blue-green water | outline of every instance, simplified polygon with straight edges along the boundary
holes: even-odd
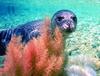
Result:
[[[100,57],[100,0],[0,0],[0,30],[4,29],[11,28],[18,26],[20,24],[21,24],[34,20],[39,19],[43,19],[47,16],[49,16],[51,18],[54,13],[59,10],[64,9],[68,9],[74,12],[76,15],[78,19],[78,23],[76,31],[70,35],[68,39],[66,39],[66,47],[65,51],[66,51],[71,54],[70,55],[71,57],[79,55],[83,55],[90,56],[92,58],[96,57],[98,60]],[[100,76],[99,74],[98,76]]]
[[[18,25],[19,24],[26,23],[24,22],[30,21],[35,19],[44,18],[46,16],[50,16],[51,18],[53,14],[57,11],[61,9],[67,9],[71,10],[77,15],[78,19],[78,23],[83,22],[87,23],[91,23],[91,22],[93,23],[100,24],[100,13],[99,15],[100,9],[100,0],[90,0],[92,1],[86,0],[70,0],[72,1],[68,0],[53,0],[55,1],[51,0],[46,1],[44,0],[20,0],[22,1],[18,0],[0,0],[0,10],[1,8],[0,15],[1,13],[0,18],[0,29],[5,28],[6,28]],[[9,7],[8,9],[7,7],[8,5]],[[8,10],[9,9],[9,12]]]

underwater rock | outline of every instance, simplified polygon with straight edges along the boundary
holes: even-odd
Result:
[[[68,76],[96,76],[96,71],[92,68],[88,66],[86,66],[82,67],[77,65],[73,65],[69,67],[67,71]]]
[[[69,58],[69,62],[68,63],[65,67],[64,70],[66,75],[71,76],[96,76],[97,74],[96,73],[96,69],[97,71],[98,67],[100,67],[99,63],[100,63],[100,61],[95,58],[93,58],[83,55],[77,55],[79,56],[74,56]],[[98,65],[99,65],[99,66],[98,66]]]

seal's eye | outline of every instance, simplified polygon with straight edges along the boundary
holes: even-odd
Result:
[[[72,16],[74,17],[70,17],[74,20],[73,21],[77,22],[77,20],[76,16]]]
[[[65,18],[60,16],[58,17],[57,18],[58,21],[61,21]]]

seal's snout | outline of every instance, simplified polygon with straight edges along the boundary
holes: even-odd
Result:
[[[72,20],[63,20],[65,21],[61,22],[61,29],[64,31],[69,32],[73,32],[75,28],[75,27]]]
[[[61,10],[57,12],[56,12],[53,17],[52,20],[52,25],[55,25],[53,26],[57,25],[61,30],[61,31],[66,32],[73,32],[75,30],[77,23],[77,18],[75,14],[71,11],[67,10]]]

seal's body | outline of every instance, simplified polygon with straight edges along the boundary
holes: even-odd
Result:
[[[22,37],[22,42],[26,43],[34,37],[36,38],[42,34],[38,31],[40,30],[42,25],[43,25],[43,20],[34,20],[36,21],[32,21],[22,25],[20,25],[17,27],[12,29],[4,30],[0,31],[0,55],[5,55],[6,48],[11,39],[13,35],[20,36]],[[56,28],[54,27],[59,27],[61,31],[65,33],[69,32],[73,32],[74,31],[76,27],[77,21],[76,15],[72,12],[68,10],[61,10],[57,12],[56,12],[53,17],[52,16],[50,28],[52,32],[54,32],[52,31]]]
[[[12,37],[12,36],[16,35],[17,36],[21,36],[22,38],[22,42],[26,43],[31,39],[33,38],[31,37],[38,37],[40,35],[39,31],[41,26],[43,25],[43,21],[41,20],[35,20],[37,21],[32,21],[22,25],[19,25],[17,28],[5,30],[0,31],[0,55],[4,55],[6,50],[6,47],[10,41]]]

